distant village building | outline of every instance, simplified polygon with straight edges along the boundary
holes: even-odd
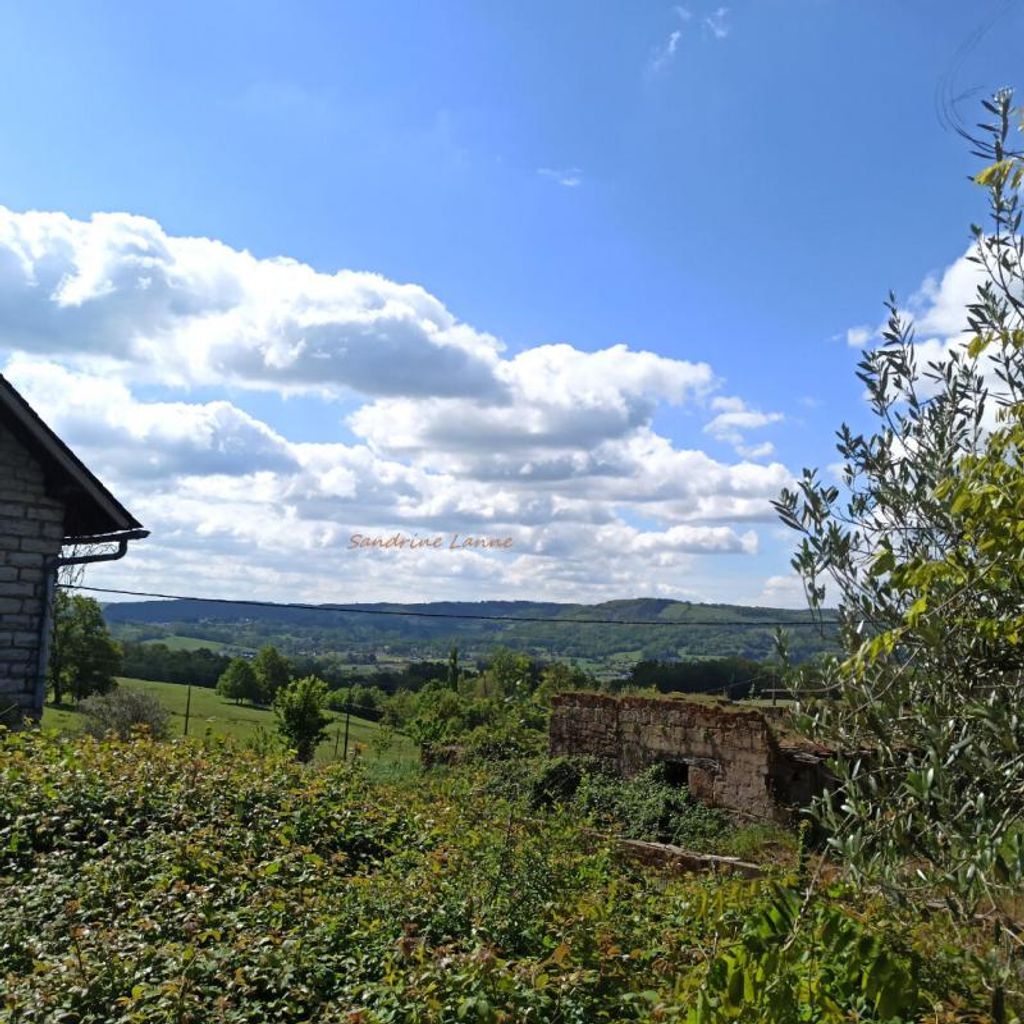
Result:
[[[754,707],[720,698],[612,696],[588,692],[555,695],[550,723],[549,746],[550,755],[589,755],[600,759],[622,776],[629,778],[655,764],[663,764],[668,781],[686,786],[695,799],[755,820],[784,822],[830,784],[826,763],[832,753],[789,731],[784,709]]]
[[[24,717],[37,718],[41,713],[44,698],[52,600],[59,567],[122,557],[129,541],[149,534],[45,423],[2,375],[0,375],[0,723],[18,725]],[[88,554],[92,545],[108,545],[117,543],[115,551]],[[74,546],[74,551],[62,556],[62,548]]]

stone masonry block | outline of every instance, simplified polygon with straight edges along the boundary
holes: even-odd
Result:
[[[63,540],[64,532],[62,522],[39,521],[40,532],[43,537],[60,542]]]
[[[5,516],[0,518],[0,537],[6,538],[27,537],[37,537],[42,536],[42,528],[44,524],[24,518],[16,518]]]
[[[25,648],[11,647],[12,648],[0,649],[0,661],[8,663],[23,661],[32,656],[32,652],[27,652]]]
[[[21,504],[25,504],[28,499],[35,498],[38,493],[38,488],[22,474],[4,467],[4,477],[0,484],[0,500],[9,501],[17,501]]]
[[[3,626],[10,629],[38,630],[40,621],[40,613],[22,613],[20,614],[4,614],[2,617]]]
[[[20,538],[19,550],[24,553],[41,553],[47,555],[56,555],[60,548],[59,540],[27,538]]]
[[[41,570],[44,565],[46,554],[41,552],[4,551],[0,545],[0,551],[3,551],[0,560],[5,564],[22,568],[33,568]]]
[[[64,519],[64,507],[58,504],[53,505],[46,505],[30,506],[26,508],[25,515],[27,519],[34,520],[38,520],[62,526]],[[1,508],[0,514],[4,514]]]

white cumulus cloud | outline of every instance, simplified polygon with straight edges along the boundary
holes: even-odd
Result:
[[[171,237],[152,219],[103,213],[81,221],[59,213],[17,213],[0,208],[0,349],[7,351],[5,374],[153,533],[129,560],[96,570],[105,580],[144,589],[315,600],[436,598],[442,584],[464,597],[540,597],[582,601],[637,594],[698,596],[714,559],[758,557],[762,525],[774,519],[769,501],[792,479],[767,442],[747,444],[744,435],[782,419],[717,392],[722,383],[706,361],[671,358],[621,344],[587,352],[565,343],[539,345],[508,356],[498,338],[459,321],[439,299],[417,286],[354,271],[329,274],[289,259],[260,259],[212,239]],[[416,564],[349,551],[351,534],[388,531],[512,536],[515,546],[506,554],[424,552]],[[737,446],[738,461],[721,460],[655,430],[656,414],[677,409],[687,417],[712,412],[706,434]],[[284,395],[302,423],[301,441],[285,416],[273,426],[260,417],[258,389]]]
[[[784,418],[783,414],[775,412],[767,413],[749,408],[741,398],[730,396],[720,396],[713,399],[711,403],[712,410],[717,410],[717,415],[704,426],[704,432],[717,440],[732,444],[740,453],[750,458],[763,457],[772,454],[774,448],[769,441],[752,446],[747,446],[744,439],[746,431],[757,430],[781,422]]]
[[[210,239],[171,237],[153,220],[125,214],[97,214],[85,222],[57,213],[15,213],[0,206],[0,343],[11,349],[111,367],[131,377],[189,384],[225,384],[299,392],[436,395],[489,394],[501,398],[501,385],[495,374],[502,345],[494,338],[461,323],[434,297],[416,285],[398,284],[375,274],[344,271],[329,275],[290,259],[259,259]]]

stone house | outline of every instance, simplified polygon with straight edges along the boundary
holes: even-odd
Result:
[[[597,757],[624,777],[632,777],[655,763],[664,765],[668,781],[687,786],[694,798],[749,819],[784,822],[830,784],[826,762],[832,754],[787,730],[784,709],[746,705],[719,698],[673,696],[658,697],[616,696],[587,692],[558,694],[553,700],[549,739],[550,756],[587,755]]]
[[[128,541],[149,535],[140,524],[45,423],[2,375],[0,375],[0,723],[18,725],[24,717],[39,718],[44,698],[52,603],[57,573],[61,566],[116,559],[126,553]],[[117,545],[115,550],[89,554],[94,545]],[[74,549],[62,557],[62,548]]]

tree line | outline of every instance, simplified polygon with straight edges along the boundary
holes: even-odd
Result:
[[[217,689],[222,696],[235,702],[270,705],[287,680],[313,675],[325,681],[328,705],[337,711],[350,710],[378,719],[391,698],[447,682],[450,690],[454,673],[464,686],[474,679],[482,697],[502,695],[511,672],[518,677],[520,689],[537,690],[550,667],[562,662],[548,662],[499,646],[486,658],[458,663],[457,645],[453,645],[447,661],[419,661],[357,677],[339,656],[282,655],[274,645],[265,644],[253,658],[234,657],[205,648],[176,649],[159,642],[115,641],[107,628],[102,609],[95,599],[59,590],[56,598],[49,681],[54,703],[76,702],[111,689],[115,675]],[[720,693],[739,699],[781,687],[778,665],[737,657],[684,660],[646,660],[638,662],[623,680],[602,684],[611,689],[653,689],[661,692]],[[601,685],[588,672],[576,671],[571,677],[578,688],[597,689]]]

